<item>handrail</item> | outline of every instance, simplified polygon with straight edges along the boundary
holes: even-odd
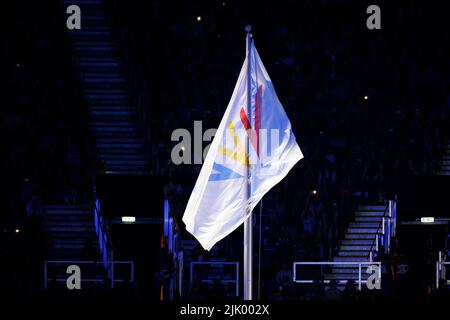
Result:
[[[367,280],[362,280],[362,265],[378,265],[380,271],[381,269],[381,262],[365,261],[344,261],[340,262],[338,261],[334,261],[332,262],[294,262],[293,265],[293,279],[292,277],[293,282],[298,283],[313,283],[313,280],[297,280],[296,277],[297,276],[296,267],[298,265],[353,265],[353,266],[357,265],[358,267],[358,286],[359,290],[363,289],[361,284]],[[323,282],[328,282],[328,283],[332,280],[323,280]]]
[[[447,284],[448,284],[446,277],[446,272],[445,268],[442,272],[442,266],[449,265],[450,265],[450,261],[443,261],[442,258],[443,256],[441,251],[439,251],[438,254],[438,261],[436,261],[436,289],[440,288],[439,287],[439,280],[442,279],[446,280]],[[445,278],[441,276],[443,275],[441,274],[445,274]]]
[[[98,235],[99,241],[100,249],[103,255],[103,259],[105,263],[106,258],[109,258],[112,251],[112,243],[110,237],[108,237],[108,232],[107,228],[104,223],[103,216],[101,215],[100,204],[99,199],[95,199],[94,202],[93,207],[95,223],[96,233]]]
[[[177,221],[174,216],[172,217],[176,233],[180,235],[181,237],[181,232]],[[183,247],[183,243],[181,240],[178,244],[179,248],[182,249]]]
[[[376,234],[376,236],[374,240],[372,242],[371,246],[369,250],[369,257],[371,261],[372,259],[372,252],[374,245],[377,245],[378,243],[378,234],[381,226],[382,227],[384,228],[384,226],[386,216],[386,212],[388,212],[389,208],[389,199],[388,201],[383,214],[382,219],[379,224],[375,234]]]
[[[47,283],[50,281],[66,281],[67,279],[66,277],[62,278],[48,278],[48,264],[59,265],[64,265],[68,264],[79,265],[90,265],[88,264],[95,265],[103,263],[99,262],[87,260],[44,260],[44,289],[47,289]],[[122,279],[112,276],[110,282],[111,280],[111,288],[114,288],[114,282],[123,282],[128,281],[133,284],[135,280],[135,267],[133,261],[112,261],[111,264],[122,265],[126,264],[130,265],[130,279]],[[105,280],[99,279],[85,278],[81,278],[80,281],[83,282],[105,282]]]
[[[442,266],[445,265],[450,265],[450,261],[448,262],[438,262],[437,260],[436,265],[436,289],[440,288],[439,287],[439,280],[441,279],[440,274],[441,269],[442,271]],[[445,280],[447,281],[446,278]]]
[[[94,199],[92,204],[94,216],[95,230],[98,237],[99,245],[102,256],[105,269],[108,271],[108,276],[113,278],[114,271],[114,267],[113,246],[112,241],[109,235],[109,231],[108,227],[103,218],[101,211],[101,204],[99,199],[96,194],[96,189],[94,185]]]
[[[181,236],[181,232],[177,221],[172,213],[171,206],[170,208],[170,203],[167,198],[166,200],[165,198],[164,205],[164,213],[165,217],[164,218],[168,220],[163,222],[166,224],[168,224],[170,219],[170,217],[173,224],[175,229],[175,233]],[[182,249],[183,246],[181,241],[177,243],[177,247],[181,249]],[[165,230],[165,233],[169,233],[168,230]],[[168,225],[166,226],[169,227]]]
[[[66,264],[70,263],[79,264],[99,264],[102,262],[98,262],[93,260],[45,260],[45,262],[52,264]],[[117,260],[112,263],[117,264],[133,264],[134,262],[130,260],[131,261],[121,260]]]

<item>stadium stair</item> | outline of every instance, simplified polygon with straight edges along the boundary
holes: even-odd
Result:
[[[448,143],[446,152],[440,162],[440,166],[439,170],[436,171],[437,175],[448,176],[450,176],[450,140]]]
[[[333,260],[335,262],[370,262],[370,252],[375,244],[377,233],[380,237],[382,232],[381,227],[387,204],[383,202],[378,203],[364,204],[358,206],[355,211],[354,219],[349,225],[346,231],[344,239],[340,243],[337,253]],[[333,265],[330,273],[324,275],[324,280],[335,280],[341,283],[345,283],[350,279],[357,283],[358,279],[358,273],[359,269],[358,265],[353,266],[349,265]],[[368,276],[363,266],[361,279],[366,281]]]
[[[79,5],[81,9],[81,30],[69,30],[72,42],[73,59],[78,67],[78,74],[88,106],[90,117],[90,126],[95,135],[97,150],[97,156],[101,163],[105,174],[145,174],[148,168],[148,162],[144,149],[144,140],[138,127],[136,111],[129,103],[129,94],[127,90],[127,82],[119,54],[118,45],[113,36],[112,29],[108,24],[108,18],[102,5],[102,0],[64,0],[65,5],[74,4]]]
[[[61,283],[65,284],[68,276],[66,272],[67,266],[73,264],[78,265],[77,262],[82,261],[88,261],[99,262],[96,264],[79,264],[82,274],[82,279],[89,280],[90,285],[94,285],[99,284],[104,285],[107,278],[107,273],[101,262],[102,257],[99,248],[93,219],[89,207],[84,205],[49,205],[44,206],[45,214],[45,220],[44,224],[47,234],[48,249],[47,254],[47,261],[56,261],[60,262],[67,261],[71,263],[48,263],[48,272],[47,281],[50,283]]]

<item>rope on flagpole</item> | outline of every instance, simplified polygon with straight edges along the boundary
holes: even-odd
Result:
[[[263,197],[260,201],[259,214],[259,224],[258,255],[258,282],[257,299],[261,301],[261,267],[262,245],[262,223],[263,201]],[[260,156],[259,163],[260,167],[262,166],[264,153],[259,149],[260,145],[258,142],[257,147],[257,152]],[[255,63],[254,68],[256,87],[259,88],[258,73],[258,69],[256,66],[256,60]],[[260,132],[254,132],[258,135],[257,139],[262,138],[259,136]],[[263,110],[259,110],[260,116]],[[256,128],[256,116],[255,118],[255,130]],[[262,94],[260,98],[262,101]],[[255,103],[256,105],[256,100]]]

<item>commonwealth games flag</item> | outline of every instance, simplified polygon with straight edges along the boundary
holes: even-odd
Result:
[[[210,250],[214,244],[228,235],[243,223],[260,200],[270,189],[285,177],[290,170],[303,156],[292,131],[290,122],[276,94],[272,83],[254,45],[252,40],[232,96],[206,157],[193,191],[188,202],[183,218],[186,228],[200,243],[206,250]],[[249,111],[247,93],[251,92]]]

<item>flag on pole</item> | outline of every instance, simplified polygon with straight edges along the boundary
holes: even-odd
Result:
[[[264,195],[275,185],[285,177],[290,170],[303,156],[292,131],[290,122],[275,92],[273,85],[256,49],[251,41],[248,55],[245,60],[232,96],[206,157],[184,213],[183,218],[186,228],[200,243],[208,251],[218,242],[241,225]],[[251,109],[248,113],[247,92],[251,92]],[[247,73],[251,75],[249,81]],[[248,63],[250,72],[247,72]],[[247,90],[249,84],[251,90]],[[248,140],[248,148],[245,147]]]

